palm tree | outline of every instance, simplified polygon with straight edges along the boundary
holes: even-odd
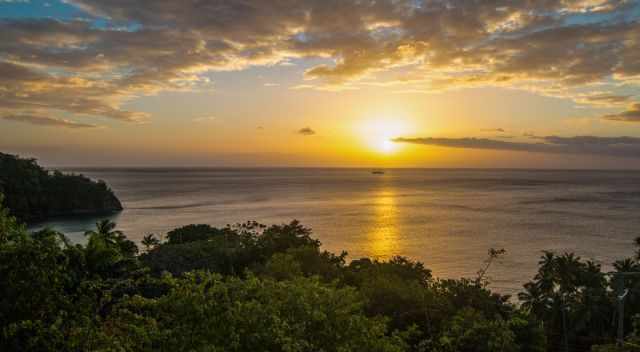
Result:
[[[119,241],[120,236],[124,237],[122,232],[114,230],[116,224],[106,219],[96,223],[95,230],[85,232],[85,236],[88,237],[88,243],[86,247],[86,252],[87,262],[91,272],[97,273],[101,275],[111,275],[116,264],[122,260],[123,256],[119,245]]]
[[[123,264],[131,261],[137,253],[138,249],[135,243],[127,239],[123,232],[115,230],[116,224],[109,220],[103,220],[96,223],[96,230],[84,232],[89,239],[86,249],[87,262],[92,272],[108,276],[119,275]]]
[[[122,255],[129,257],[134,256],[139,251],[134,242],[128,240],[122,231],[115,230],[117,224],[107,219],[104,219],[96,223],[96,229],[94,230],[85,232],[85,236],[89,237],[89,246],[104,246],[116,248],[120,253]]]
[[[142,241],[140,242],[144,245],[147,252],[154,248],[160,244],[160,240],[153,234],[149,234],[145,236],[144,236]]]
[[[613,263],[613,265],[614,269],[618,272],[631,272],[640,271],[640,265],[632,258],[624,258],[626,259],[619,260]]]
[[[124,238],[123,232],[115,229],[116,225],[117,224],[107,219],[105,219],[96,223],[96,229],[91,231],[86,231],[84,235],[89,237],[90,241],[95,238],[104,241],[109,244],[117,244],[120,240]]]

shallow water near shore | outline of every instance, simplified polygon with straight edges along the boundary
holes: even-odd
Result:
[[[634,255],[633,239],[640,235],[640,171],[480,170],[387,169],[384,174],[373,174],[370,169],[231,169],[227,168],[173,169],[113,169],[66,169],[106,181],[123,203],[124,211],[111,217],[130,238],[138,241],[148,233],[163,234],[174,228],[191,223],[207,223],[217,226],[253,220],[268,224],[287,222],[295,218],[313,229],[314,235],[322,241],[324,249],[336,252],[348,250],[350,260],[365,256],[384,259],[401,254],[422,261],[438,278],[472,277],[482,265],[489,248],[504,248],[508,253],[489,270],[492,288],[503,293],[515,294],[535,274],[541,250],[572,251],[583,257],[596,260],[608,270],[611,261]],[[63,218],[36,225],[32,228],[50,226],[64,232],[74,241],[83,242],[83,231],[91,229],[98,217]]]

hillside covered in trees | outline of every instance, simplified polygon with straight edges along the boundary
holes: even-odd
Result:
[[[509,352],[580,351],[631,351],[640,341],[633,323],[640,312],[640,277],[624,276],[627,291],[624,319],[625,347],[615,347],[618,295],[614,285],[616,275],[606,275],[597,264],[569,254],[546,253],[541,259],[538,274],[525,286],[517,304],[487,288],[486,273],[491,260],[503,252],[490,250],[487,264],[474,278],[436,279],[425,265],[400,256],[384,261],[363,258],[347,262],[345,253],[338,255],[322,250],[319,241],[312,237],[311,230],[294,221],[289,224],[268,226],[253,222],[220,228],[203,225],[190,225],[170,231],[163,240],[151,234],[144,237],[142,251],[109,221],[98,222],[95,230],[87,232],[87,245],[73,244],[61,233],[48,229],[30,233],[0,206],[0,351],[364,351]],[[617,273],[639,271],[638,254],[614,263]]]
[[[41,221],[50,217],[86,214],[103,214],[122,210],[122,204],[103,181],[95,182],[84,176],[64,174],[58,171],[49,172],[37,164],[34,159],[25,159],[12,155],[0,153],[0,191],[5,197],[5,203],[13,215],[22,221],[29,222]]]

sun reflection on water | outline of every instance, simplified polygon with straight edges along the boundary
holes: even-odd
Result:
[[[369,247],[370,256],[379,259],[388,259],[398,252],[397,212],[396,195],[392,189],[383,189],[374,196],[374,217],[368,241],[370,248]]]

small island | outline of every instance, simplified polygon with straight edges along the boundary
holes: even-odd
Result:
[[[21,158],[11,154],[0,153],[0,193],[4,194],[6,206],[11,210],[11,214],[23,222],[32,223],[45,220],[53,217],[83,215],[99,215],[117,212],[123,209],[121,203],[110,188],[102,181],[94,181],[82,175],[72,174],[64,174],[59,171],[49,171],[38,165],[35,159]]]

